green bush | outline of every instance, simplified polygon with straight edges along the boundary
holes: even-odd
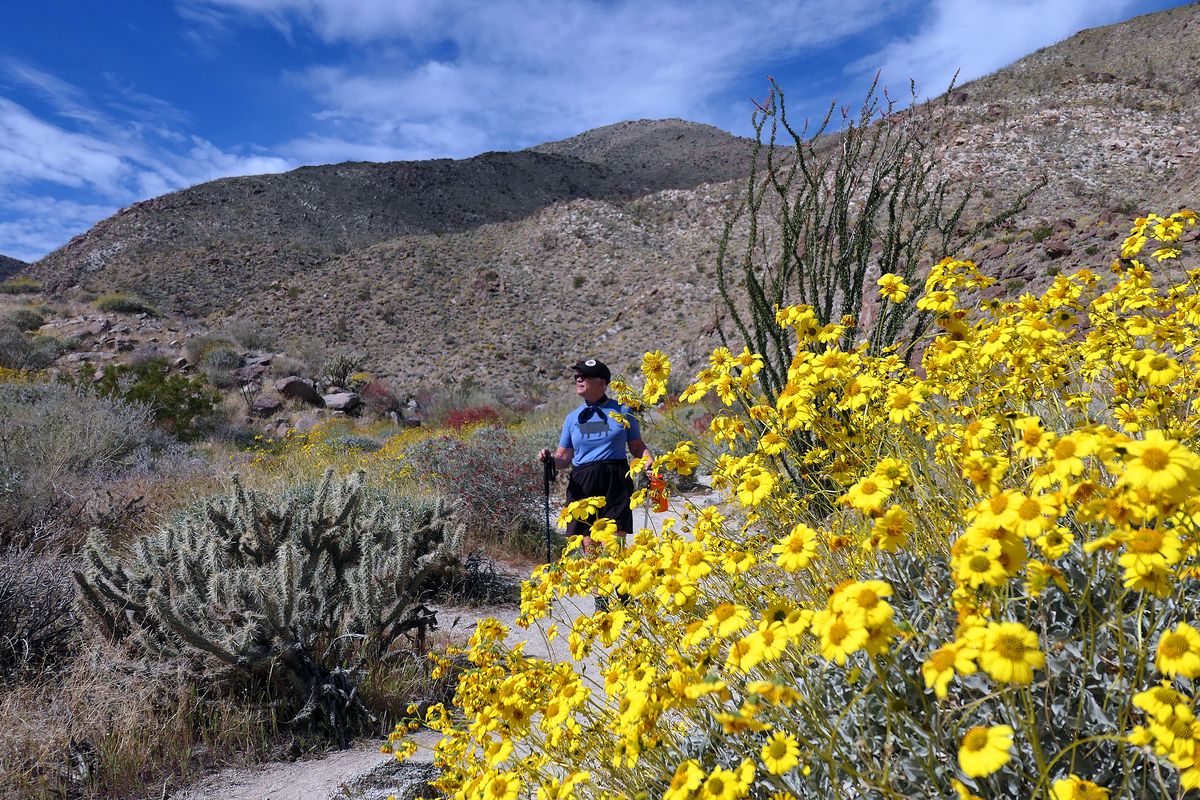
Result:
[[[362,353],[340,353],[332,356],[323,366],[322,372],[332,384],[344,387],[348,385],[351,376],[363,370],[367,358]]]
[[[91,385],[100,396],[147,405],[156,422],[177,436],[186,437],[195,433],[195,428],[202,419],[213,412],[220,400],[220,396],[206,385],[201,377],[189,377],[171,371],[165,359],[152,359],[144,363],[107,365],[97,381],[92,365],[87,365],[81,372],[78,381],[83,386]]]
[[[239,351],[234,347],[222,344],[215,343],[205,349],[199,359],[200,369],[211,383],[219,388],[227,389],[235,386],[238,382],[231,372],[241,366],[242,360]]]
[[[139,539],[128,555],[116,551],[98,534],[91,537],[85,550],[86,567],[75,573],[85,609],[107,636],[126,642],[147,656],[183,660],[233,691],[247,685],[268,686],[279,700],[277,710],[293,729],[327,735],[344,748],[354,735],[370,730],[376,719],[357,690],[369,665],[410,654],[403,641],[410,635],[421,637],[434,618],[420,602],[456,561],[462,535],[449,507],[441,501],[409,500],[365,489],[362,472],[344,482],[334,480],[332,469],[322,480],[274,497],[246,490],[235,478],[230,491]]]
[[[118,293],[111,293],[100,296],[94,303],[94,307],[99,311],[130,314],[145,313],[151,316],[158,316],[158,311],[144,301],[130,295]]]
[[[5,322],[21,331],[26,332],[36,330],[46,323],[42,315],[31,309],[22,308],[11,311],[6,315]]]
[[[42,335],[27,336],[16,325],[0,323],[0,367],[20,371],[37,371],[47,368],[60,358],[67,349],[64,343],[52,336]]]
[[[62,522],[72,516],[71,508],[103,478],[120,469],[133,452],[146,444],[151,433],[151,417],[147,407],[97,395],[65,384],[0,383],[0,466],[0,549],[10,544],[28,544],[31,539],[54,535]]]
[[[12,278],[0,283],[0,294],[16,295],[37,293],[41,291],[42,287],[41,283],[31,278],[22,276]]]

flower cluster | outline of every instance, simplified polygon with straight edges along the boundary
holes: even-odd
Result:
[[[478,628],[452,709],[436,707],[428,722],[440,732],[441,788],[455,798],[669,797],[673,800],[812,797],[1013,797],[1076,798],[1169,796],[1200,786],[1200,730],[1191,682],[1200,676],[1200,458],[1195,451],[1200,424],[1200,269],[1160,288],[1139,255],[1146,246],[1164,267],[1177,268],[1194,213],[1137,219],[1108,285],[1089,270],[1058,276],[1042,295],[977,301],[993,283],[970,262],[949,258],[932,267],[915,305],[937,322],[919,355],[838,346],[852,319],[823,326],[805,305],[779,309],[776,320],[795,344],[784,387],[770,396],[759,385],[762,357],[719,348],[679,398],[713,414],[706,441],[685,440],[658,459],[659,469],[708,473],[724,503],[699,509],[676,497],[679,518],[620,547],[601,519],[592,528],[600,553],[537,568],[523,589],[522,624],[565,635],[572,660],[557,663],[529,657],[491,623]],[[653,402],[665,391],[670,366],[658,352],[645,359],[647,392],[623,388],[622,403]],[[608,610],[563,619],[567,597],[611,596]],[[894,275],[881,278],[880,296],[901,303],[912,290]],[[594,510],[584,502],[564,511],[564,518]]]

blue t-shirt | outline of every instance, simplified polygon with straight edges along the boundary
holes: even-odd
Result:
[[[628,408],[605,396],[595,405],[583,404],[568,414],[563,425],[558,447],[574,449],[572,465],[576,466],[606,460],[625,460],[628,442],[641,439],[639,424]],[[625,428],[622,424],[608,415],[609,410],[624,414],[630,428]]]

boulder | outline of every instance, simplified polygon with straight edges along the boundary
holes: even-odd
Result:
[[[332,410],[348,413],[358,408],[361,404],[361,397],[356,393],[347,391],[328,394],[323,396],[323,400],[326,407]]]
[[[258,397],[254,399],[251,408],[252,414],[257,417],[268,418],[272,416],[279,411],[282,406],[281,402],[278,398],[270,397]]]
[[[324,402],[321,396],[316,390],[311,383],[297,376],[290,376],[279,380],[274,384],[274,388],[281,396],[299,400],[320,407],[324,406]]]
[[[1056,259],[1067,256],[1072,254],[1073,250],[1066,242],[1060,239],[1052,239],[1045,240],[1043,245],[1043,249],[1046,255],[1052,259]]]

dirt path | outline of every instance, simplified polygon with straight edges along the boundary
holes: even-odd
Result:
[[[414,734],[419,750],[403,765],[379,752],[380,739],[359,742],[349,750],[332,752],[321,758],[290,762],[272,762],[252,767],[227,769],[170,795],[170,800],[383,800],[393,794],[402,799],[413,794],[429,776],[438,735],[429,729]],[[528,630],[515,627],[518,610],[514,608],[461,608],[445,607],[438,609],[439,629],[457,640],[465,640],[473,632],[478,619],[493,617],[509,626],[513,642],[525,638],[527,655],[556,661],[569,660],[565,635],[548,643],[544,631],[555,622],[561,630],[568,630],[576,616],[594,613],[592,598],[573,598],[556,606],[553,617]],[[657,531],[666,518],[676,516],[674,511],[650,515],[650,526]],[[708,495],[695,495],[689,498],[697,507],[709,504],[713,499]]]

